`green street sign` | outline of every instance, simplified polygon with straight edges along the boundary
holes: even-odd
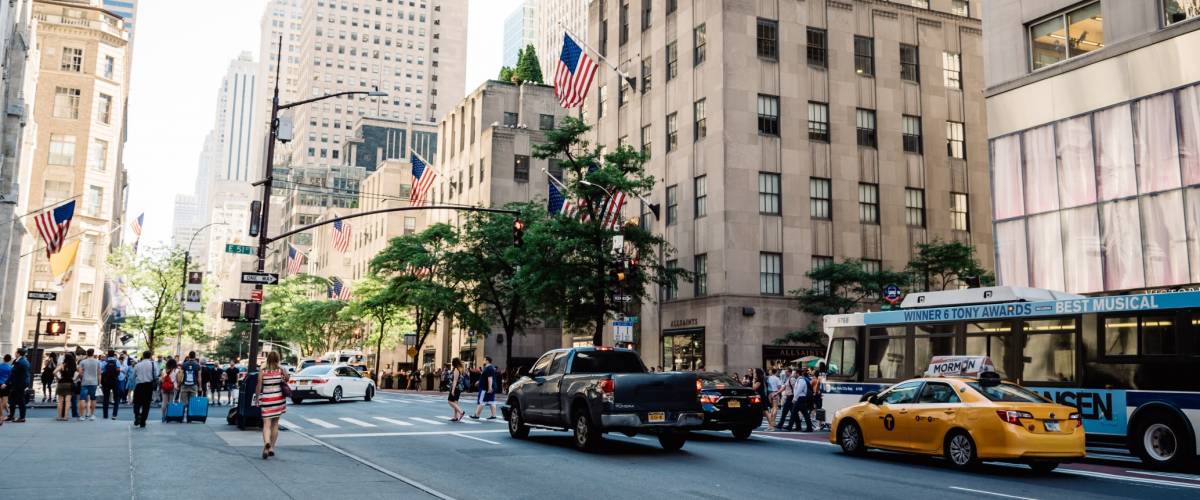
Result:
[[[231,244],[227,244],[225,247],[225,252],[228,253],[239,254],[252,255],[254,252],[251,246]]]

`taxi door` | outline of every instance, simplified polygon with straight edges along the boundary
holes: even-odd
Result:
[[[868,405],[868,411],[864,413],[863,423],[864,441],[868,447],[878,447],[896,449],[908,449],[906,430],[913,427],[907,423],[911,418],[910,414],[923,383],[919,380],[900,383],[877,396],[879,403],[875,405]]]
[[[954,423],[963,404],[953,386],[947,382],[927,381],[922,389],[917,401],[910,410],[911,430],[909,434],[913,451],[936,453],[940,450],[945,434]]]

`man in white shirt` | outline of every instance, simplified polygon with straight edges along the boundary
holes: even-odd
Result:
[[[143,353],[142,358],[134,367],[133,374],[136,383],[134,391],[133,403],[134,407],[134,426],[145,428],[150,409],[151,401],[159,371],[153,360],[151,351],[147,350]]]
[[[783,383],[779,377],[780,369],[773,369],[770,376],[767,379],[767,393],[769,400],[766,404],[770,407],[767,412],[768,422],[768,430],[775,430],[775,418],[780,402],[780,397],[776,394]]]
[[[800,375],[793,380],[793,391],[792,422],[798,429],[800,425],[799,418],[802,414],[807,428],[802,432],[813,432],[813,427],[810,414],[811,398],[811,380],[806,369],[801,369]]]

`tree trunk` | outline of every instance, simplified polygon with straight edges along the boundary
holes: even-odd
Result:
[[[380,327],[379,335],[376,346],[376,359],[374,371],[375,376],[378,380],[378,384],[382,385],[382,380],[380,368],[382,354],[381,349],[382,341],[385,329],[385,321],[379,318],[376,319],[379,319]]]

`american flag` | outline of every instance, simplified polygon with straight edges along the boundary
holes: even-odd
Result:
[[[295,274],[299,273],[305,257],[297,248],[290,244],[288,246],[288,255],[286,263],[287,274]]]
[[[558,187],[557,183],[553,178],[549,184],[549,197],[548,212],[552,214],[558,214],[569,218],[580,217],[583,222],[590,220],[587,214],[583,209],[587,202],[583,200],[577,200],[571,201],[566,199],[564,195],[565,187],[562,188]]]
[[[556,96],[564,109],[579,106],[584,102],[598,69],[598,64],[589,57],[571,38],[569,34],[564,33],[563,45],[554,78],[554,88]]]
[[[329,294],[329,298],[344,301],[350,300],[351,296],[350,286],[335,276],[329,279],[331,284],[328,290]]]
[[[76,202],[73,200],[38,215],[34,218],[37,230],[45,244],[48,258],[62,249],[74,213]]]
[[[414,277],[421,279],[425,278],[430,276],[431,272],[430,268],[426,267],[419,267],[409,264],[406,268],[405,273]]]
[[[606,202],[603,213],[601,217],[602,227],[606,229],[613,229],[618,226],[623,207],[626,202],[626,194],[617,190]]]
[[[140,238],[142,234],[143,225],[144,219],[144,212],[133,221],[132,225],[132,229],[135,235]]]
[[[410,159],[412,167],[412,174],[414,181],[411,189],[410,198],[410,206],[420,206],[424,204],[425,200],[425,195],[432,186],[433,182],[436,178],[436,172],[433,167],[427,164],[420,156],[413,152]]]
[[[332,241],[334,249],[340,252],[344,253],[348,251],[349,244],[351,236],[351,226],[349,223],[345,223],[340,219],[338,219],[333,222],[333,236]]]

